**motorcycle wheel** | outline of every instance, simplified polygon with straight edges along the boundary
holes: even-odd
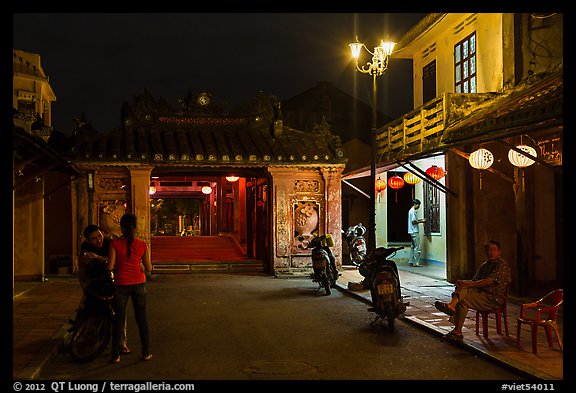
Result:
[[[325,274],[322,277],[322,283],[324,287],[327,296],[331,294],[331,286],[329,277]]]
[[[387,319],[389,331],[394,333],[395,325],[395,312],[392,306],[392,303],[388,303],[385,305],[385,309],[384,313]]]
[[[112,329],[112,322],[110,318],[102,315],[95,314],[87,317],[87,318],[74,333],[71,342],[71,356],[76,362],[83,363],[89,362],[97,358],[104,350],[110,341]]]

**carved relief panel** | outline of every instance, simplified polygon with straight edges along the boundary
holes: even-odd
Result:
[[[311,179],[298,179],[294,181],[293,195],[291,199],[292,233],[291,249],[293,254],[308,254],[311,252],[307,248],[309,241],[314,237],[323,233],[324,229],[325,205],[323,195],[323,188],[321,180]]]
[[[127,208],[129,204],[130,176],[119,173],[97,173],[95,181],[95,203],[97,207],[97,223],[105,233],[114,236],[120,236],[121,232],[119,222],[123,214],[127,212]]]

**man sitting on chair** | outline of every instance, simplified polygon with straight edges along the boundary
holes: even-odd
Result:
[[[449,340],[453,340],[462,341],[463,337],[462,332],[462,327],[469,309],[480,310],[489,310],[499,306],[504,301],[506,289],[511,281],[511,271],[506,261],[500,257],[501,250],[500,243],[495,240],[490,240],[484,244],[484,249],[487,259],[479,268],[474,277],[470,280],[457,280],[455,290],[449,303],[445,303],[438,301],[435,302],[436,309],[450,316],[449,320],[454,324],[454,329],[443,337]]]

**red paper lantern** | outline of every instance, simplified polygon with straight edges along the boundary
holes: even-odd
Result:
[[[376,191],[379,193],[384,190],[385,190],[386,186],[386,182],[384,181],[379,178],[376,180],[375,187]]]
[[[403,187],[405,183],[403,179],[401,177],[397,176],[393,176],[388,179],[388,185],[392,188],[397,190]]]
[[[432,165],[431,167],[426,170],[426,174],[433,178],[433,179],[438,180],[444,177],[445,176],[445,172],[442,168],[435,165]]]

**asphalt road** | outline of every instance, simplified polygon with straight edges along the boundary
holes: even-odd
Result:
[[[75,364],[68,353],[61,353],[48,363],[39,378],[45,380],[137,380],[141,381],[176,380],[182,381],[229,380],[448,380],[523,380],[522,376],[445,341],[401,320],[397,320],[395,332],[388,331],[386,325],[371,327],[372,313],[367,312],[365,304],[335,289],[328,297],[323,290],[316,291],[317,284],[308,279],[278,279],[268,276],[217,274],[161,274],[148,283],[149,299],[148,305],[153,361],[141,362],[138,334],[130,303],[128,309],[128,342],[134,353],[122,357],[120,364],[110,364],[110,351],[106,350],[99,358],[88,364]]]

